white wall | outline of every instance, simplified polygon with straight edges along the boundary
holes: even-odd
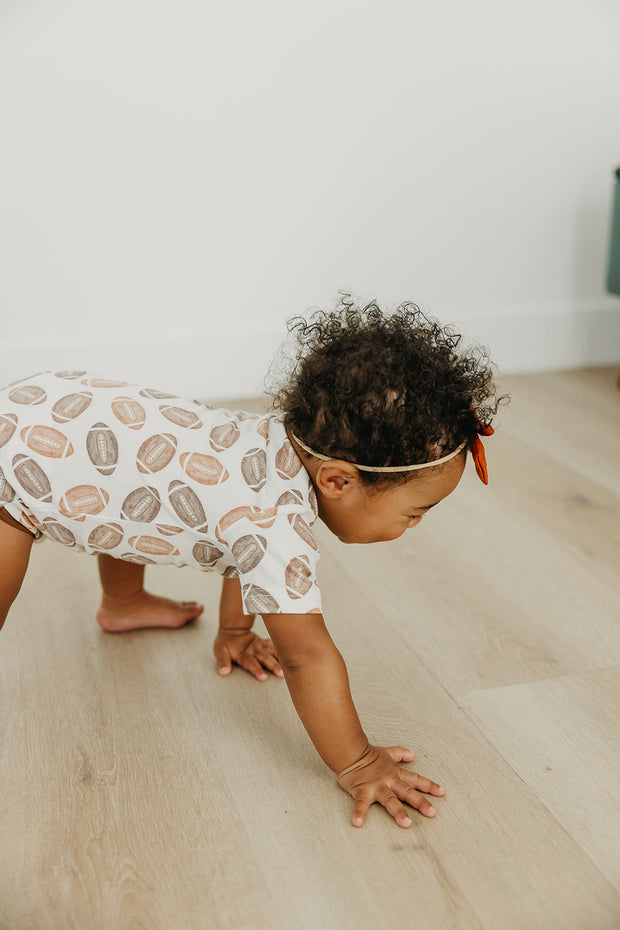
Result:
[[[0,15],[0,177],[3,190],[0,223],[1,382],[43,367],[84,365],[104,373],[129,375],[201,397],[241,396],[260,389],[263,372],[284,331],[284,318],[315,305],[330,306],[339,288],[392,305],[411,298],[446,321],[459,321],[469,336],[490,345],[505,371],[610,363],[620,358],[620,299],[604,295],[604,278],[614,169],[620,162],[620,7],[612,0],[384,0],[381,4],[355,0],[227,0],[4,0]]]

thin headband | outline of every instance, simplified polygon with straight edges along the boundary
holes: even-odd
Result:
[[[467,444],[467,442],[463,442],[458,448],[451,453],[441,458],[426,463],[403,466],[378,467],[362,465],[352,462],[351,464],[359,470],[370,472],[400,472],[417,470],[442,464],[450,460],[460,453]],[[316,452],[306,445],[290,430],[290,435],[298,444],[303,449],[312,456],[325,461],[333,460],[335,456],[329,456],[322,454]]]

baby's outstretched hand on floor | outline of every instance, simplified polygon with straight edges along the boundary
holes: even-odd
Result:
[[[440,796],[444,795],[444,789],[430,780],[400,766],[396,763],[413,761],[416,752],[399,747],[382,748],[369,745],[367,750],[358,761],[336,775],[337,782],[356,800],[352,822],[354,826],[361,827],[371,804],[380,802],[400,826],[407,829],[412,823],[403,802],[416,809],[425,816],[432,817],[437,813],[424,793]]]
[[[214,643],[213,650],[217,663],[219,673],[223,675],[230,674],[233,663],[245,669],[256,678],[262,681],[268,678],[267,670],[271,672],[278,677],[283,678],[283,672],[271,640],[262,638],[246,628],[237,630],[233,629],[220,629]]]

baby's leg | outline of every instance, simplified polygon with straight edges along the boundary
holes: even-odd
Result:
[[[106,554],[99,554],[98,559],[99,571],[103,592],[101,605],[96,614],[96,618],[101,627],[108,632],[123,632],[148,627],[160,627],[179,628],[202,613],[203,605],[196,602],[182,602],[152,595],[144,590],[143,584],[145,565],[116,559]]]
[[[3,625],[12,604],[20,590],[28,565],[32,545],[34,538],[29,532],[20,530],[0,519],[0,630]]]

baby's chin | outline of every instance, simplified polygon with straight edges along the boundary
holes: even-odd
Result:
[[[362,537],[351,535],[335,533],[337,537],[343,544],[367,544],[392,541],[402,535],[402,533],[397,533],[393,535],[386,535],[367,537]]]

